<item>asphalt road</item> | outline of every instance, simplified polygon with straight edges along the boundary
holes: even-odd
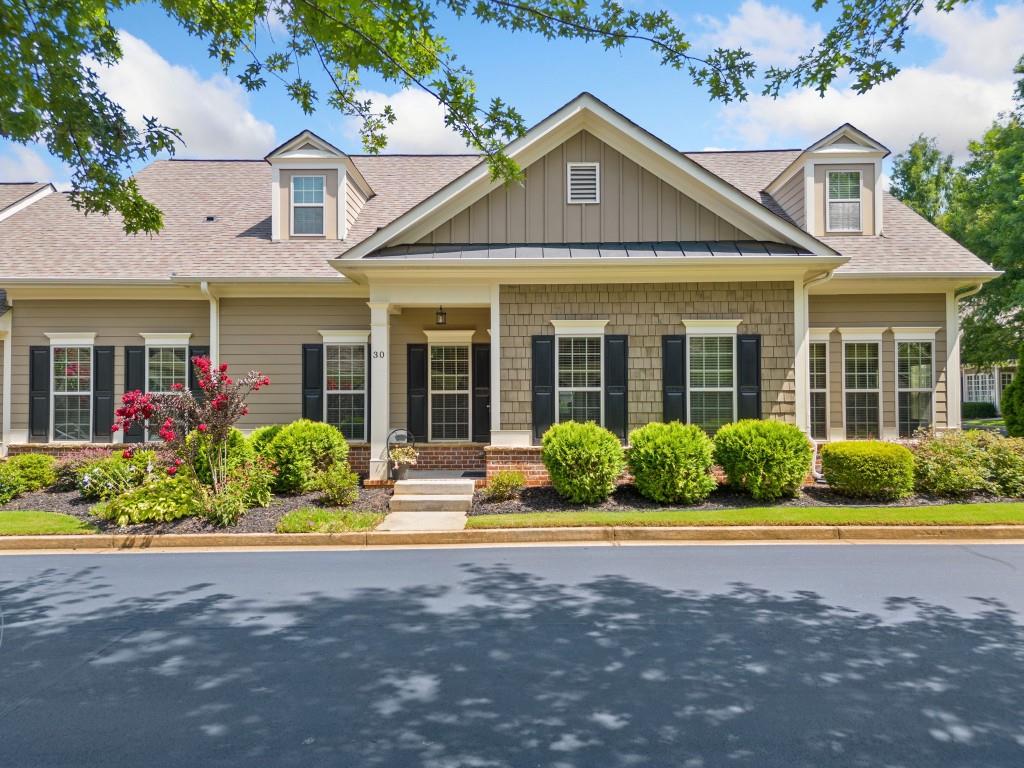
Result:
[[[1024,547],[1015,545],[803,546],[786,545],[411,550],[407,551],[0,556],[0,767],[9,768],[59,766],[362,766],[614,768],[632,766],[843,768],[1021,768],[1024,756]]]

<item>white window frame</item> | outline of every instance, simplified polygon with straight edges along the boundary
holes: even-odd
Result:
[[[323,421],[328,424],[328,397],[332,394],[363,394],[363,436],[359,438],[345,438],[351,443],[364,443],[368,440],[367,431],[367,415],[369,392],[366,386],[369,377],[370,367],[368,356],[369,337],[370,331],[322,331],[320,333],[323,339]],[[361,348],[364,361],[364,385],[362,390],[330,390],[327,386],[327,350],[328,346],[349,346]]]
[[[830,334],[817,335],[812,331],[808,345],[821,344],[825,349],[825,388],[815,388],[810,385],[810,345],[808,349],[808,430],[810,434],[812,419],[812,401],[811,394],[823,394],[825,398],[825,438],[813,438],[811,439],[824,441],[829,439],[831,424],[831,403],[829,397],[829,387],[831,375],[830,348]]]
[[[185,375],[184,388],[188,389],[189,375],[191,368],[191,363],[189,352],[191,333],[140,333],[144,341],[145,349],[145,364],[144,368],[145,390],[146,394],[180,394],[174,390],[150,390],[150,349],[177,348],[183,348],[185,352]],[[144,426],[145,432],[144,440],[148,442],[152,439],[150,427],[148,423]]]
[[[826,171],[826,176],[824,193],[825,203],[826,231],[840,233],[863,232],[863,179],[861,170],[845,169],[836,169]],[[831,212],[831,202],[858,202],[858,225],[854,228],[837,228],[832,225]],[[830,196],[830,180],[832,176],[841,173],[853,173],[857,175],[857,184],[858,196],[854,198],[837,198],[833,200]]]
[[[840,332],[842,336],[842,405],[844,436],[848,439],[882,439],[884,424],[884,408],[882,390],[884,370],[882,352],[882,335],[885,329],[860,328],[846,329],[840,328]],[[847,414],[847,396],[849,392],[864,393],[876,393],[878,398],[878,434],[876,438],[851,438],[849,434]],[[847,347],[852,344],[874,344],[877,349],[878,368],[877,373],[877,388],[860,388],[850,389],[847,385]]]
[[[327,195],[326,174],[298,173],[291,176],[289,182],[289,231],[291,237],[326,237],[326,209]],[[318,233],[295,233],[295,219],[294,212],[296,208],[321,208],[323,212],[322,221],[322,231]],[[320,178],[322,183],[323,199],[321,203],[295,203],[295,180],[299,178]]]
[[[694,424],[691,412],[691,395],[692,391],[707,392],[732,392],[732,416],[735,423],[738,412],[738,346],[737,342],[738,330],[741,319],[729,319],[727,320],[684,320],[683,323],[687,337],[685,369],[686,383],[686,415],[688,424]],[[733,383],[731,388],[693,387],[690,378],[692,371],[691,358],[692,350],[691,337],[731,337],[733,354],[732,367],[732,379]]]
[[[95,343],[95,333],[45,333],[50,342],[49,363],[49,383],[50,395],[49,400],[50,416],[49,431],[50,439],[54,442],[91,442],[93,437],[94,419],[95,357],[94,351]],[[79,391],[73,392],[60,392],[60,396],[72,396],[79,397],[87,394],[89,401],[88,412],[89,422],[86,440],[70,440],[66,438],[57,438],[56,433],[56,415],[55,402],[58,395],[55,388],[55,357],[54,352],[56,348],[73,348],[89,350],[90,374],[88,392]]]
[[[896,392],[895,410],[896,414],[896,430],[898,435],[901,427],[900,394],[904,392],[915,393],[927,392],[931,395],[930,426],[934,427],[936,420],[936,395],[937,379],[936,356],[936,334],[939,328],[903,329],[893,328],[894,340],[894,381]],[[899,378],[899,358],[900,345],[907,343],[929,343],[931,348],[931,388],[906,388],[900,387]]]
[[[1004,391],[1012,382],[1015,377],[1015,370],[999,370],[999,388],[1000,392]]]
[[[599,360],[600,386],[596,389],[599,393],[600,415],[599,424],[603,427],[605,416],[604,377],[604,358],[605,348],[604,342],[605,330],[608,320],[604,319],[596,320],[552,320],[551,322],[555,329],[555,348],[554,352],[555,362],[554,374],[555,378],[555,394],[554,411],[555,423],[560,423],[560,391],[580,392],[595,391],[596,388],[580,388],[576,387],[564,388],[559,386],[559,373],[560,367],[558,349],[559,338],[599,338]]]
[[[566,165],[566,200],[567,204],[578,205],[599,204],[601,201],[601,174],[599,162],[568,162]],[[572,169],[579,167],[595,168],[595,199],[591,200],[573,199],[572,192]]]
[[[428,442],[434,442],[433,427],[433,394],[452,395],[466,394],[468,414],[466,438],[444,438],[441,442],[452,443],[468,443],[472,441],[473,433],[473,378],[472,341],[475,331],[425,331],[428,341],[427,370],[427,398]],[[467,388],[463,390],[434,390],[433,385],[433,378],[431,373],[432,357],[434,347],[464,347],[467,352]]]
[[[993,403],[995,395],[995,376],[990,372],[965,373],[965,385],[964,390],[965,402],[982,402]],[[975,396],[983,392],[989,392],[988,399],[979,399]],[[977,386],[982,379],[987,379],[989,383],[987,387],[983,387]]]

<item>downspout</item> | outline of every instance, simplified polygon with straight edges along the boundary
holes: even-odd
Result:
[[[809,310],[808,287],[824,284],[833,278],[835,270],[830,270],[809,279],[804,282],[804,300],[807,304],[804,311],[804,315],[809,325]],[[812,441],[814,448],[811,469],[811,474],[816,481],[821,481],[823,477],[821,473],[817,470],[819,455],[819,446],[816,441]],[[807,385],[806,380],[803,384]]]
[[[208,298],[210,306],[209,312],[210,322],[209,337],[210,335],[210,360],[215,365],[219,364],[219,323],[220,319],[219,306],[219,299],[210,288],[208,281],[204,280],[200,282],[200,290],[202,294]]]
[[[984,287],[984,283],[978,283],[964,292],[959,294],[954,294],[957,302],[975,295]]]

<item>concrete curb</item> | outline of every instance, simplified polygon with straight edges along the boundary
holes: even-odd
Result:
[[[105,550],[188,549],[333,546],[364,547],[431,545],[602,543],[606,544],[648,542],[689,541],[693,542],[874,541],[1024,540],[1024,525],[993,525],[988,526],[720,526],[668,527],[612,527],[480,529],[427,532],[378,531],[329,534],[288,534],[266,533],[240,534],[166,534],[144,535],[104,534],[25,536],[0,536],[0,551],[65,550]]]

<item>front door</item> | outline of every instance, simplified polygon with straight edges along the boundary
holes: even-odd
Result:
[[[491,379],[490,344],[473,344],[472,349],[473,362],[472,367],[473,401],[472,405],[473,441],[480,443],[490,443],[490,383]]]

